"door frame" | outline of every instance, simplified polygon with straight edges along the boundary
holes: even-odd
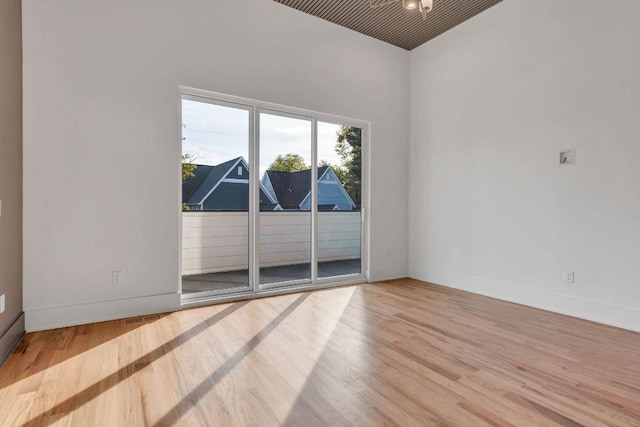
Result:
[[[180,127],[182,122],[182,99],[188,99],[248,110],[250,114],[249,145],[249,248],[249,288],[240,290],[234,289],[197,293],[186,297],[182,296],[182,307],[189,307],[247,299],[369,282],[370,276],[370,252],[369,248],[370,224],[370,135],[371,123],[367,121],[245,98],[179,85],[179,121]],[[311,280],[300,280],[260,285],[259,250],[259,167],[260,145],[260,112],[311,121],[312,146],[311,152],[312,174],[311,247]],[[317,273],[318,233],[317,182],[318,158],[318,122],[356,127],[362,129],[361,154],[362,162],[361,191],[362,195],[361,208],[361,272],[357,274],[319,278]],[[178,210],[179,282],[179,291],[182,295],[182,202],[180,185]],[[181,163],[182,143],[181,141],[179,157]]]

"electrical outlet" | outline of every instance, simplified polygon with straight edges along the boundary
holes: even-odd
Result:
[[[1,294],[3,295],[0,295],[0,313],[4,313],[6,307],[5,306],[5,294]]]
[[[560,165],[575,165],[575,149],[568,149],[560,152]]]
[[[121,283],[123,279],[123,275],[122,271],[113,271],[112,274],[112,284],[115,285],[121,284]]]
[[[574,272],[572,271],[565,271],[564,276],[564,281],[567,283],[573,284],[574,282]]]

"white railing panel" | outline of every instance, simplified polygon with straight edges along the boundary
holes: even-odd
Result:
[[[182,219],[182,275],[188,275],[248,269],[248,214],[244,212],[184,212]],[[309,212],[260,212],[260,258],[262,267],[304,263],[310,262],[310,226],[311,216]],[[318,257],[320,262],[361,258],[361,219],[360,212],[320,212],[318,222]]]

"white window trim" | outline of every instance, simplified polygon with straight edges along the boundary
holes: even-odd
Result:
[[[249,180],[248,179],[230,178],[226,178],[220,181],[226,183],[247,184],[249,184]]]

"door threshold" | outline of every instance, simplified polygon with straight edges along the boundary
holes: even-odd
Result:
[[[361,275],[357,275],[357,277],[350,277],[344,280],[324,283],[300,285],[254,291],[246,291],[234,294],[214,295],[205,296],[198,298],[182,299],[181,309],[210,305],[232,302],[250,299],[261,298],[303,292],[354,285],[359,284],[368,283],[367,278]]]

